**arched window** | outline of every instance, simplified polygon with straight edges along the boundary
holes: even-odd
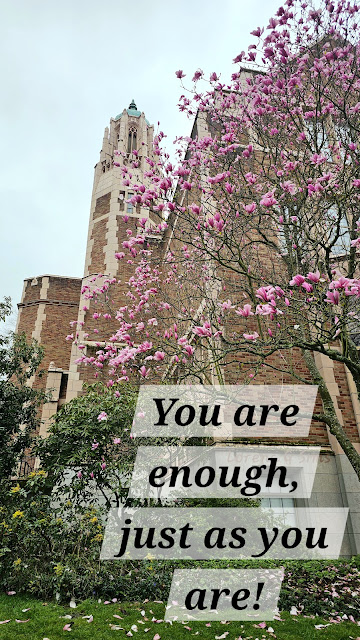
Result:
[[[128,142],[128,153],[130,153],[135,150],[137,149],[137,130],[135,126],[131,126],[129,129]]]

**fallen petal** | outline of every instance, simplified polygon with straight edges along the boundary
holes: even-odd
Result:
[[[123,628],[117,625],[111,624],[109,624],[109,625],[112,631],[113,630],[124,630]]]
[[[325,628],[329,626],[331,626],[331,624],[320,624],[318,625],[314,625],[315,627],[315,629],[321,629]]]

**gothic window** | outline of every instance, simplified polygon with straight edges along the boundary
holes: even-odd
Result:
[[[130,128],[129,126],[128,145],[128,153],[130,153],[135,150],[137,149],[137,129],[135,126],[131,126]]]

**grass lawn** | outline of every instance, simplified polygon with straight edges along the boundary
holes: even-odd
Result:
[[[165,640],[181,640],[197,636],[206,640],[213,640],[217,637],[226,640],[276,638],[281,640],[318,639],[325,637],[332,640],[345,640],[352,638],[360,640],[360,626],[346,620],[338,624],[332,623],[325,628],[316,629],[315,625],[326,624],[330,621],[319,618],[308,618],[300,616],[292,616],[288,613],[281,613],[282,621],[269,621],[266,626],[273,629],[274,633],[255,626],[254,622],[234,622],[221,624],[221,622],[173,623],[156,622],[164,617],[165,605],[161,603],[113,603],[106,605],[90,600],[79,603],[76,609],[58,605],[52,602],[44,603],[31,597],[0,595],[0,621],[11,619],[9,623],[0,625],[0,640],[56,640],[68,637],[74,640],[102,640],[132,637],[136,640],[146,639]],[[71,631],[63,630],[65,625],[71,625]],[[93,616],[91,623],[82,616]],[[28,622],[15,622],[20,620]]]

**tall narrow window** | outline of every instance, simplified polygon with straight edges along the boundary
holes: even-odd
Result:
[[[135,126],[131,126],[129,129],[128,144],[128,153],[130,153],[135,150],[137,149],[137,130]]]
[[[324,153],[330,161],[332,159],[331,155],[331,151],[329,145],[329,141],[327,128],[327,124],[325,120],[318,120],[314,122],[310,120],[306,120],[305,125],[308,136],[308,140],[312,147],[314,152],[320,153]]]
[[[127,213],[132,213],[133,211],[133,206],[131,202],[127,202]],[[128,192],[128,199],[130,199],[134,194],[133,192]]]
[[[349,252],[350,246],[350,241],[349,224],[345,213],[343,213],[339,221],[339,213],[335,204],[329,209],[328,213],[333,214],[334,220],[334,224],[332,232],[330,236],[330,241],[335,241],[332,247],[331,252],[333,256],[345,255]]]

